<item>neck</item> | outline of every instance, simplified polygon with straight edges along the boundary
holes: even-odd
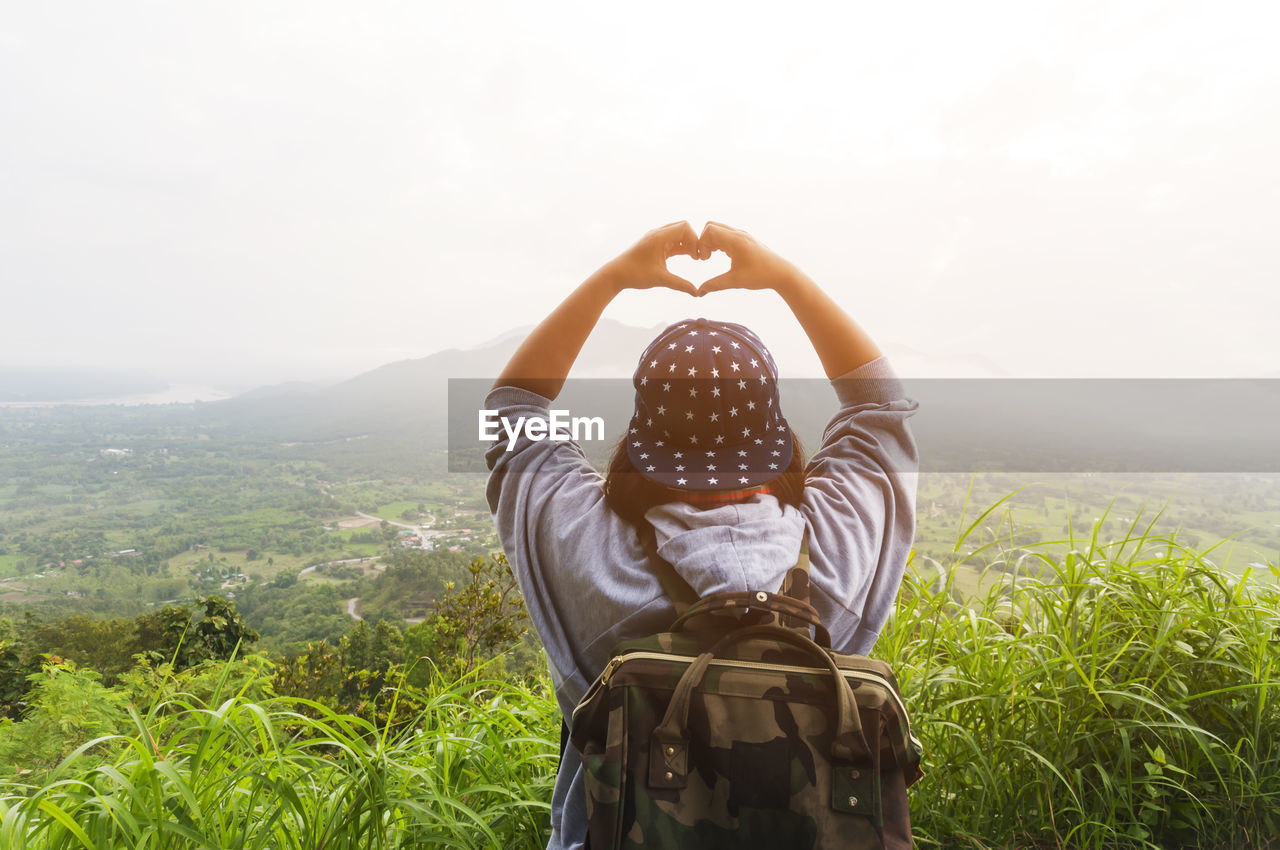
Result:
[[[767,484],[751,488],[736,490],[690,491],[679,491],[679,500],[697,505],[712,505],[729,504],[748,500],[758,494],[767,494],[772,492]]]

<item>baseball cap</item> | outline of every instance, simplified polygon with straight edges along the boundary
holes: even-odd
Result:
[[[627,431],[627,453],[636,470],[649,479],[672,489],[695,491],[744,489],[759,486],[781,475],[792,461],[793,432],[781,414],[777,382],[777,368],[770,353],[756,334],[740,324],[697,318],[678,322],[665,329],[645,350],[634,374],[635,410]]]

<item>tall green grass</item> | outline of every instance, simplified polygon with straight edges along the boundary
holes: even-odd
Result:
[[[287,697],[251,702],[238,693],[206,702],[179,697],[153,705],[146,714],[132,711],[132,733],[89,740],[41,787],[6,786],[0,805],[0,845],[15,848],[349,848],[434,847],[479,848],[544,846],[548,827],[550,789],[558,756],[556,708],[545,692],[515,683],[471,677],[458,682],[437,684],[420,693],[402,689],[394,698],[409,703],[412,722],[395,735],[360,718],[336,713],[319,703]],[[111,755],[88,768],[80,755],[105,750]]]
[[[997,505],[960,532],[951,563],[912,560],[895,614],[875,650],[896,668],[926,754],[926,776],[912,790],[912,808],[918,846],[954,848],[1280,848],[1280,596],[1274,584],[1226,575],[1213,564],[1214,551],[1196,552],[1136,525],[1118,541],[1091,535],[1026,548],[1011,545],[1016,536],[989,533]],[[202,698],[165,689],[125,732],[88,741],[53,773],[27,785],[0,783],[0,846],[18,848],[262,848],[543,847],[557,754],[558,713],[546,682],[533,686],[476,678],[392,691],[394,724],[382,726],[300,699],[266,697],[229,675]],[[990,564],[981,598],[961,600],[955,590],[957,570],[976,553]]]
[[[1213,552],[1191,552],[1171,536],[1153,536],[1136,522],[1121,539],[1076,538],[1026,549],[1005,545],[1012,535],[964,549],[974,529],[989,527],[990,510],[959,536],[953,564],[984,553],[991,564],[984,598],[961,601],[954,592],[955,566],[913,563],[905,579],[896,615],[875,651],[895,665],[927,756],[927,775],[913,790],[914,827],[921,847],[1258,848],[1280,846],[1280,600],[1275,584],[1225,575],[1209,559]]]

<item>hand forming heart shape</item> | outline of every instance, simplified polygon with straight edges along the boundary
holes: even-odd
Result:
[[[721,251],[717,251],[704,259],[696,259],[690,256],[677,254],[667,258],[666,267],[669,272],[691,283],[700,291],[696,294],[701,294],[701,287],[709,280],[731,270],[731,262],[728,255]]]
[[[667,287],[696,297],[725,289],[753,289],[774,288],[795,268],[744,231],[711,221],[706,224],[701,235],[696,235],[688,221],[680,221],[652,230],[610,265],[620,288],[638,288]],[[698,285],[689,280],[692,275],[700,278]]]

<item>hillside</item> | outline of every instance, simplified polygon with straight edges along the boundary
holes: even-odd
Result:
[[[192,413],[203,425],[285,441],[321,441],[363,436],[419,441],[430,448],[444,448],[450,380],[465,379],[470,387],[488,387],[523,339],[523,331],[511,331],[473,349],[448,349],[420,358],[394,362],[330,386],[296,383],[263,388],[227,400],[196,405]],[[658,329],[634,327],[604,318],[585,344],[573,377],[594,378],[607,374],[630,377],[636,358]]]

